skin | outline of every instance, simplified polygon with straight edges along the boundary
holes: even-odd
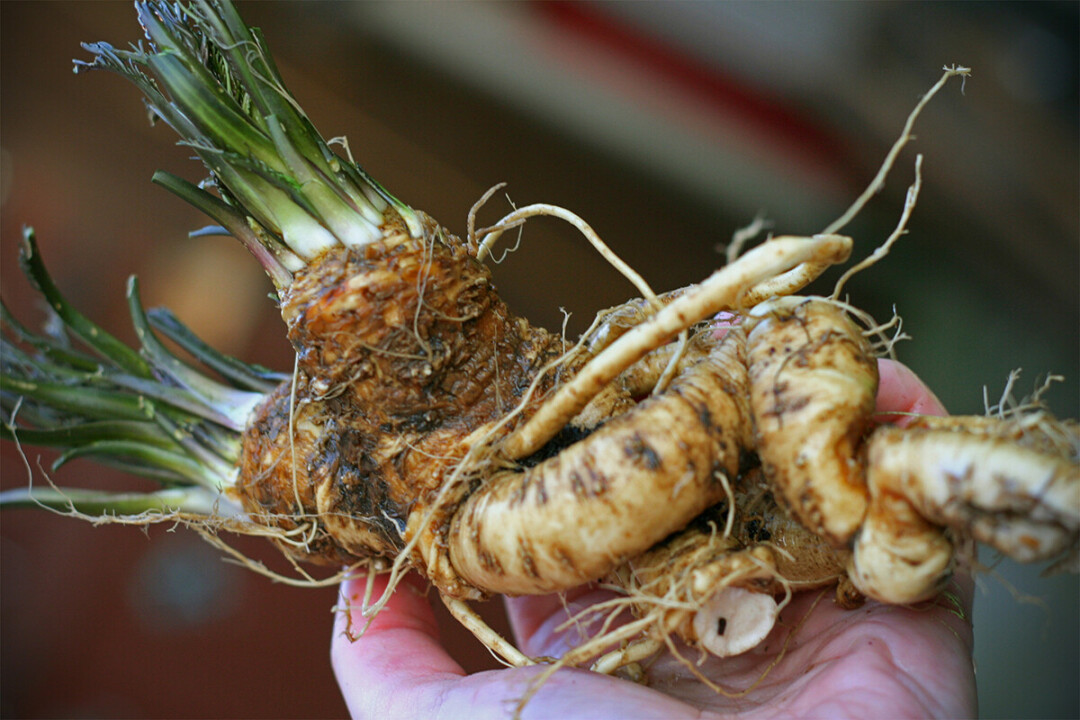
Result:
[[[550,677],[524,708],[522,718],[596,718],[851,717],[972,717],[977,713],[970,623],[972,582],[960,576],[939,599],[910,608],[869,602],[857,610],[842,610],[825,594],[810,592],[795,597],[771,635],[760,647],[736,658],[706,660],[699,670],[728,689],[749,688],[774,659],[789,633],[794,633],[780,662],[746,696],[730,699],[709,689],[666,653],[650,669],[650,687],[577,669],[562,669]],[[439,643],[437,626],[422,581],[413,577],[403,583],[360,640],[351,642],[346,635],[348,616],[338,612],[332,642],[332,662],[344,696],[353,718],[421,717],[432,718],[508,718],[542,666],[466,674]],[[567,613],[611,597],[608,593],[585,586],[567,594],[567,606],[555,595],[507,599],[508,614],[520,648],[529,656],[559,656],[577,642],[576,631],[555,632]],[[905,367],[882,360],[878,409],[880,413],[915,412],[945,414],[940,402]],[[341,602],[358,605],[364,593],[364,579],[344,582]],[[354,612],[354,634],[364,623]],[[380,593],[385,581],[378,579],[373,592]]]

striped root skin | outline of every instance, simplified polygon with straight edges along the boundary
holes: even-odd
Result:
[[[1076,550],[1080,525],[1080,471],[1074,459],[1063,455],[1043,437],[1012,438],[1022,420],[995,420],[976,418],[945,418],[902,429],[884,427],[875,431],[868,444],[868,480],[871,508],[854,544],[850,573],[854,582],[866,595],[891,603],[907,603],[932,597],[947,582],[952,568],[953,547],[942,527],[972,537],[1021,562],[1046,561]],[[1077,436],[1075,425],[1061,424],[1055,436]]]
[[[848,541],[865,516],[867,500],[862,463],[856,449],[870,422],[877,392],[877,364],[859,328],[839,308],[823,299],[789,296],[757,305],[748,315],[748,355],[756,448],[765,473],[797,518],[811,530],[841,546]]]
[[[740,343],[733,333],[710,354],[681,373],[666,392],[643,402],[633,410],[610,421],[584,440],[526,471],[495,474],[482,491],[472,494],[455,514],[450,530],[450,559],[455,569],[476,586],[507,594],[536,594],[571,588],[598,577],[682,527],[724,495],[719,475],[734,476],[738,471],[742,445],[740,437],[747,412],[743,404],[746,382]]]

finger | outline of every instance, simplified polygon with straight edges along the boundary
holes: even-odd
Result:
[[[903,426],[911,422],[915,415],[929,415],[944,416],[948,414],[943,404],[925,384],[906,366],[899,362],[881,358],[878,362],[879,376],[879,387],[876,406],[875,418],[878,422],[895,424]]]
[[[387,604],[368,625],[361,613],[367,578],[362,576],[343,582],[339,599],[340,610],[336,613],[331,651],[333,669],[352,717],[421,717],[423,709],[432,709],[442,687],[464,675],[464,671],[439,643],[438,627],[421,580],[410,574],[398,586]],[[375,578],[371,597],[378,598],[386,587],[386,575]]]

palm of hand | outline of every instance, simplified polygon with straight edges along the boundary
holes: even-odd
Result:
[[[545,681],[523,707],[522,718],[689,718],[738,716],[747,717],[973,717],[976,708],[971,629],[966,609],[970,599],[970,582],[965,582],[943,598],[911,609],[870,603],[857,610],[843,610],[819,592],[800,593],[784,611],[776,629],[760,647],[736,658],[709,658],[695,669],[728,692],[728,697],[707,686],[670,653],[664,653],[648,667],[647,684],[638,684],[577,669],[561,669]],[[403,585],[359,642],[348,642],[342,614],[334,638],[334,666],[354,718],[382,717],[479,718],[510,717],[544,666],[466,674],[441,645],[429,601],[418,583]],[[576,642],[576,631],[555,631],[574,609],[607,597],[602,591],[585,591],[566,605],[551,596],[518,598],[507,603],[520,648],[532,656],[559,655]],[[350,600],[363,596],[362,580],[344,586]],[[686,650],[684,657],[696,664],[698,653]]]
[[[632,686],[637,692],[599,682],[586,688],[594,674],[579,680],[574,693],[553,687],[537,694],[558,697],[562,717],[689,717],[738,715],[746,717],[960,717],[974,715],[975,703],[971,630],[966,610],[971,585],[966,581],[938,601],[910,609],[871,602],[856,610],[844,610],[834,604],[828,592],[802,592],[784,611],[776,629],[761,646],[741,656],[725,659],[709,657],[699,665],[696,651],[682,649],[683,659],[695,665],[693,671],[671,653],[665,653],[648,668],[647,687]],[[565,652],[567,636],[547,631],[566,618],[565,610],[553,608],[541,599],[525,598],[512,601],[510,614],[519,638],[531,652],[554,653]],[[724,690],[720,693],[695,676],[699,672]],[[593,711],[575,715],[573,709],[590,702]],[[537,709],[537,717],[555,716],[555,708]],[[596,595],[578,599],[573,605],[597,601]]]

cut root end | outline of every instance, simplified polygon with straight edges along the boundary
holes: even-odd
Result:
[[[695,615],[693,623],[694,630],[702,647],[718,657],[727,657],[740,654],[755,647],[764,640],[774,627],[779,611],[779,605],[771,595],[759,593],[736,587],[728,587],[713,595]]]

